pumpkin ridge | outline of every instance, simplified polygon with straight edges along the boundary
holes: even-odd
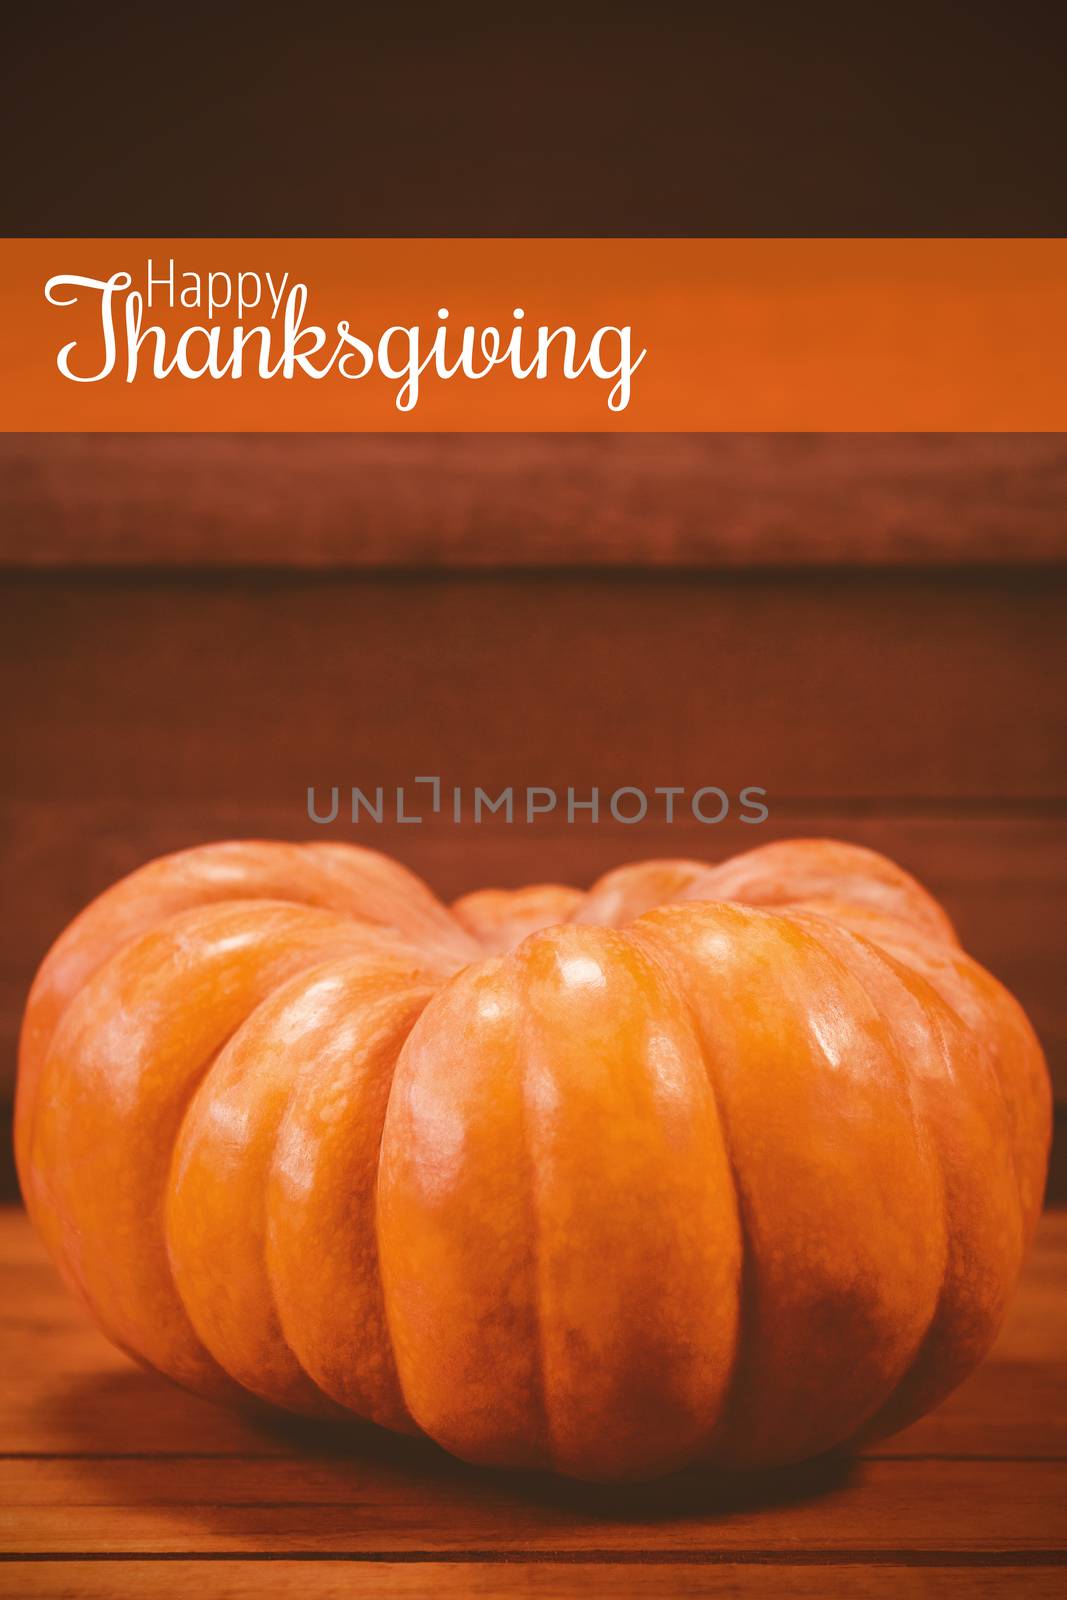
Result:
[[[626,1476],[646,1476],[651,1463],[669,1454],[678,1467],[696,1458],[717,1417],[724,1386],[717,1333],[706,1342],[678,1332],[671,1319],[679,1309],[657,1263],[633,1255],[630,1235],[609,1222],[604,1242],[615,1238],[620,1255],[603,1258],[607,1293],[625,1307],[636,1293],[635,1271],[651,1271],[648,1304],[631,1344],[577,1296],[573,1272],[560,1269],[567,1235],[558,1231],[581,1194],[581,1164],[569,1143],[562,1146],[550,1112],[554,1097],[564,1105],[575,1073],[583,1077],[571,1038],[581,1038],[582,992],[600,989],[599,971],[612,1001],[592,1002],[597,1018],[596,1069],[625,1086],[606,1123],[589,1127],[589,1139],[616,1152],[600,1171],[601,1156],[592,1156],[592,1171],[600,1175],[613,1204],[641,1204],[673,1260],[693,1262],[682,1195],[669,1166],[660,1176],[639,1151],[646,1141],[678,1162],[688,1184],[696,1177],[691,1150],[671,1148],[671,1116],[663,1072],[678,1084],[691,1074],[702,1082],[707,1100],[699,1112],[701,1130],[710,1111],[716,1141],[722,1140],[718,1113],[687,1006],[665,964],[627,929],[576,924],[545,929],[514,952],[524,969],[522,1014],[527,1032],[537,1018],[537,1051],[546,1058],[549,1100],[527,1124],[547,1132],[547,1148],[539,1151],[530,1141],[538,1228],[553,1217],[552,1290],[543,1248],[538,1259],[541,1370],[553,1466],[574,1476],[602,1476],[587,1448],[577,1446],[572,1405],[585,1409],[583,1372],[597,1377],[619,1411],[613,1426],[629,1439],[635,1463]],[[709,1160],[695,1199],[702,1208],[713,1208],[721,1228],[723,1208],[718,1164]],[[686,1398],[686,1444],[665,1445],[658,1412],[671,1413]],[[701,1324],[721,1324],[726,1309],[711,1299],[700,1303]],[[727,1233],[735,1234],[733,1174],[727,1177]],[[634,1188],[620,1194],[611,1160],[621,1160]],[[648,1441],[633,1430],[652,1403],[656,1413]],[[624,1007],[629,1026],[615,1022],[612,1005]],[[731,1315],[728,1337],[732,1352],[736,1345],[736,1325]],[[704,1261],[698,1261],[698,1281],[710,1280]],[[639,1349],[645,1350],[643,1364],[629,1371]],[[523,1105],[531,1104],[527,1072]],[[652,1354],[658,1351],[665,1365],[659,1371]]]
[[[200,1339],[229,1377],[257,1398],[303,1414],[343,1417],[347,1412],[315,1379],[290,1343],[279,1310],[274,1279],[267,1258],[270,1221],[268,1209],[269,1177],[281,1129],[299,1082],[314,1066],[300,1059],[301,1038],[297,1034],[278,1055],[278,1075],[283,1087],[265,1106],[267,1075],[263,1056],[255,1051],[261,1046],[264,1024],[288,1016],[315,988],[336,973],[417,979],[418,967],[414,957],[393,973],[372,948],[335,952],[287,974],[248,1011],[225,1042],[189,1097],[172,1147],[166,1206],[168,1254],[177,1292]],[[210,1149],[211,1127],[198,1131],[191,1126],[205,1102],[215,1110],[228,1089],[239,1107],[249,1083],[247,1117],[253,1132],[244,1145],[231,1181],[236,1187],[237,1208],[246,1226],[255,1221],[245,1239],[257,1241],[255,1283],[244,1286],[263,1295],[263,1302],[253,1310],[264,1352],[271,1346],[298,1386],[288,1397],[271,1381],[259,1389],[201,1332],[202,1318],[182,1288],[190,1263],[176,1264],[177,1241],[187,1230],[177,1192],[179,1184],[178,1162],[191,1154],[200,1161],[199,1144]],[[216,1241],[208,1256],[215,1260],[226,1247],[225,1239]],[[235,1073],[229,1083],[214,1082],[224,1067]],[[216,1201],[211,1218],[217,1223],[223,1214]],[[230,1336],[221,1327],[216,1330],[223,1342]]]
[[[164,1243],[173,1288],[188,1321],[206,1356],[226,1379],[252,1398],[258,1400],[264,1398],[226,1367],[216,1356],[203,1337],[183,1292],[175,1265],[169,1217],[172,1197],[176,1187],[176,1167],[190,1116],[198,1096],[210,1088],[213,1073],[231,1045],[259,1012],[268,1006],[279,992],[277,988],[264,995],[234,1027],[209,1061],[193,1087],[184,1107],[171,1147],[163,1193]],[[287,987],[290,981],[297,981],[313,974],[330,962],[315,964],[285,979],[279,987]],[[308,1375],[308,1382],[316,1387]]]
[[[863,1440],[876,1425],[876,1418],[892,1409],[931,1349],[946,1302],[950,1248],[949,1189],[944,1152],[932,1121],[931,1110],[918,1092],[911,1063],[906,1061],[899,1079],[907,1097],[915,1127],[930,1154],[939,1182],[939,1222],[944,1242],[939,1285],[925,1327],[900,1366],[887,1393],[871,1404],[870,1413],[836,1448],[847,1448],[849,1439]],[[893,957],[873,938],[819,912],[797,912],[799,918],[823,925],[822,939],[838,937],[868,960],[884,968],[921,1010],[924,1031],[948,1066],[947,1038],[935,1011],[946,1011],[962,1025],[955,1012],[932,985],[906,963]],[[893,1030],[893,1020],[881,1000],[858,975],[862,986],[890,1035]],[[935,1009],[934,1019],[925,1014],[932,1001]]]
[[[299,1112],[301,1096],[313,1097],[323,1065],[319,1058],[304,1071],[294,1075],[284,1107],[276,1123],[266,1177],[265,1267],[280,1331],[295,1360],[327,1403],[349,1418],[419,1433],[410,1415],[397,1368],[387,1316],[381,1270],[381,1247],[378,1230],[378,1177],[388,1100],[399,1056],[414,1025],[439,985],[418,981],[414,974],[410,983],[368,1002],[367,1011],[382,1017],[379,1031],[366,1045],[371,1054],[381,1042],[384,1029],[386,1043],[392,1042],[387,1026],[390,1013],[401,1009],[404,1035],[397,1039],[374,1146],[373,1179],[368,1209],[370,1219],[364,1235],[373,1243],[375,1296],[390,1379],[404,1413],[403,1421],[398,1421],[394,1406],[388,1422],[365,1405],[360,1409],[325,1385],[308,1361],[303,1339],[296,1337],[288,1305],[287,1281],[281,1267],[279,1232],[288,1209],[284,1191],[285,1145],[292,1132],[290,1125]],[[322,1163],[321,1149],[316,1162]]]
[[[850,1437],[852,1443],[868,1440],[897,1430],[951,1392],[971,1368],[954,1374],[938,1356],[938,1341],[943,1338],[945,1325],[959,1316],[959,1286],[968,1274],[959,1265],[959,1218],[967,1219],[966,1198],[946,1153],[946,1133],[937,1129],[935,1104],[909,1063],[903,1080],[919,1121],[925,1126],[941,1178],[945,1254],[938,1295],[923,1336],[892,1391]],[[907,959],[930,943],[939,944],[924,927],[913,927],[904,950],[889,950],[875,938],[851,925],[809,912],[828,926],[824,938],[841,939],[863,953],[863,958],[890,973],[921,1007],[927,1035],[944,1066],[944,1079],[970,1085],[972,1095],[980,1094],[982,1077],[989,1081],[1006,1126],[1009,1113],[1004,1083],[991,1053],[932,975]],[[1000,1305],[986,1318],[985,1349],[991,1343],[1000,1320],[1000,1312],[1022,1257],[1023,1201],[1016,1184],[1013,1233],[1019,1235],[1014,1263],[1002,1283]],[[974,964],[950,941],[945,941],[953,961]],[[917,1386],[924,1397],[918,1405],[908,1394]],[[1014,1172],[1014,1149],[1006,1144]],[[959,1088],[953,1094],[953,1104],[960,1104]],[[934,1370],[922,1383],[928,1364]]]
[[[208,1060],[191,1091],[182,1112],[176,1133],[169,1152],[160,1208],[160,1231],[163,1243],[163,1251],[174,1296],[180,1307],[190,1330],[199,1345],[202,1359],[214,1369],[224,1386],[234,1385],[243,1395],[252,1395],[250,1391],[220,1363],[203,1339],[191,1315],[176,1277],[170,1246],[167,1215],[174,1178],[174,1165],[183,1129],[191,1107],[201,1084],[209,1078],[214,1067],[230,1043],[244,1024],[245,1018],[234,1027]]]
[[[377,1177],[379,1258],[387,1321],[404,1400],[419,1428],[436,1443],[471,1462],[501,1464],[518,1451],[524,1467],[548,1465],[543,1443],[522,1436],[529,1413],[530,1349],[525,1335],[532,1303],[528,1252],[518,1260],[513,1248],[530,1234],[530,1189],[517,1184],[511,1142],[515,1137],[519,1083],[515,998],[504,981],[515,972],[520,949],[470,963],[439,986],[404,1041],[389,1090]],[[474,1151],[498,1165],[493,1185],[478,1181]],[[489,1261],[509,1261],[508,1295],[499,1277],[485,1276]],[[458,1336],[442,1313],[442,1297],[454,1299],[453,1314],[464,1330]],[[442,1049],[441,1035],[458,1030],[459,1050]],[[483,1396],[496,1382],[495,1406],[487,1408]],[[475,1289],[492,1291],[487,1305]]]
[[[521,1083],[521,1130],[530,1223],[530,1249],[533,1286],[534,1335],[535,1353],[533,1361],[539,1422],[538,1435],[543,1442],[545,1465],[554,1467],[556,1446],[548,1397],[545,1310],[545,1278],[543,1228],[537,1181],[537,1164],[534,1157],[531,1108],[529,1102],[528,1058],[534,1019],[530,1005],[531,971],[528,963],[520,963],[523,1002],[516,1051],[516,1065]],[[511,954],[515,958],[526,945],[540,938],[545,929],[529,934]]]
[[[348,867],[369,867],[381,879],[383,866],[406,888],[440,912],[436,937],[443,941],[446,932],[460,944],[469,939],[462,927],[422,880],[380,852],[353,845],[333,845],[320,841],[302,844],[250,840],[211,844],[174,852],[142,865],[109,887],[77,915],[53,942],[41,964],[28,997],[19,1044],[19,1065],[15,1112],[16,1157],[25,1196],[32,1187],[32,1173],[22,1154],[33,1142],[24,1124],[32,1117],[33,1085],[62,1014],[73,995],[114,955],[169,916],[210,904],[269,901],[330,911],[370,927],[380,926],[410,943],[412,937],[390,924],[387,929],[345,902],[356,886],[350,878],[339,881],[324,864],[343,859]],[[270,872],[273,861],[290,863],[294,869],[311,866],[320,888],[319,896],[288,893],[281,895],[250,892],[260,879],[277,882],[282,874]],[[45,1039],[36,1035],[49,983],[66,957],[77,969]],[[99,937],[111,917],[120,923],[114,939],[105,940],[106,955],[88,967],[76,961],[78,947]],[[142,915],[130,915],[130,927],[123,927],[123,917],[145,902]],[[217,893],[222,880],[234,893]]]
[[[1018,1027],[1026,1037],[1028,1049],[1039,1052],[1040,1048],[1029,1022],[1016,999],[994,976],[963,950],[954,950],[952,954],[954,970],[969,984],[988,985],[998,1012],[1004,1011],[1004,1018],[997,1016],[997,1026],[993,1031],[998,1044],[1003,1042],[1003,1021],[1009,1019],[1013,1028]],[[1013,1125],[1017,1102],[1006,1077],[1006,1050],[995,1048],[987,1035],[978,1035],[957,1003],[927,974],[927,980],[960,1021],[962,1027],[975,1038],[980,1052],[988,1061],[991,1073],[999,1091],[1007,1121]],[[1017,1137],[1013,1137],[1009,1145],[1021,1213],[1029,1235],[1036,1221],[1036,1216],[1029,1217],[1022,1152]]]
[[[220,971],[236,970],[233,963],[248,954],[263,967],[261,976],[248,981],[274,986],[269,970],[288,963],[288,976],[320,960],[327,941],[340,939],[342,947],[350,935],[348,925],[328,911],[257,900],[255,918],[236,951],[227,951],[224,929],[239,924],[243,905],[225,901],[181,912],[154,927],[108,960],[76,998],[80,1006],[132,979],[139,955],[150,962],[162,1004],[176,1005],[175,981],[201,971],[203,980],[211,983],[212,961]],[[150,1142],[141,1158],[142,1178],[149,1186],[143,1234],[144,1271],[181,1321],[181,1326],[168,1329],[166,1341],[186,1350],[173,1371],[164,1360],[163,1369],[180,1381],[204,1380],[199,1352],[203,1344],[190,1318],[175,1282],[166,1241],[165,1209],[176,1139],[200,1083],[247,1016],[245,1012],[214,1038],[204,1056],[195,1056],[172,1040],[173,1057],[167,1068],[167,1093],[173,1101],[167,1114],[175,1130],[171,1142],[159,1151],[150,1177]],[[118,1270],[117,1260],[98,1236],[83,1237],[84,1225],[77,1232],[81,1243],[76,1270],[95,1306],[100,1304],[100,1281],[89,1283],[92,1272],[87,1264],[95,1251],[99,1279],[105,1281]],[[63,1066],[69,1083],[81,1085],[87,1072],[106,1072],[107,1045],[99,1056],[98,1035],[86,1035],[87,1045],[100,1059],[82,1054],[77,1035],[69,1042],[75,1052]],[[146,1039],[137,1043],[130,1063],[130,1092],[138,1096],[145,1092],[144,1074],[159,1070],[145,1054]],[[198,967],[172,970],[187,937],[196,929]],[[211,948],[203,944],[208,929],[218,930],[222,944]],[[137,1018],[119,1013],[115,1021],[120,1030],[134,1025]],[[309,945],[288,950],[284,938],[297,939],[304,933]],[[66,1199],[53,1220],[65,1232]],[[65,1033],[78,1021],[72,1006],[66,1015]],[[39,1214],[36,1219],[49,1236],[56,1229]],[[54,1042],[46,1062],[52,1062],[63,1031]],[[105,1307],[101,1307],[102,1321],[113,1323]],[[36,1125],[39,1144],[42,1125],[38,1117]],[[198,952],[210,948],[210,960]]]
[[[865,1160],[881,1141],[879,1121],[902,1078],[894,1040],[864,1034],[863,1014],[875,1021],[877,1011],[856,970],[832,956],[814,927],[781,910],[695,901],[648,914],[656,938],[666,940],[681,968],[715,1085],[744,1227],[746,1254],[742,1262],[745,1324],[727,1405],[708,1454],[720,1466],[748,1465],[768,1447],[761,1442],[773,1422],[765,1387],[771,1374],[771,1396],[784,1387],[791,1355],[782,1330],[797,1318],[807,1330],[805,1338],[840,1337],[844,1328],[873,1341],[866,1361],[871,1381],[892,1386],[879,1372],[888,1358],[897,1370],[907,1364],[906,1328],[897,1311],[908,1304],[883,1276],[894,1260],[877,1231],[871,1239],[837,1232],[838,1207],[856,1202],[867,1179]],[[864,1368],[857,1368],[840,1393],[841,1422],[816,1406],[817,1386],[797,1415],[797,1442],[771,1457],[778,1465],[833,1446],[862,1419]],[[929,1147],[916,1142],[918,1133],[911,1113],[896,1119],[894,1138],[908,1131],[907,1169],[926,1187],[932,1176]],[[767,1078],[748,1083],[751,1056],[785,1048],[801,1050],[795,1089],[788,1083],[791,1055]],[[819,1027],[810,1028],[806,1001],[810,984],[816,1004],[848,1018],[847,1031],[825,1044]],[[773,1237],[776,1210],[797,1253],[795,1274],[812,1282],[797,1299],[789,1273],[782,1277],[782,1243]],[[759,1008],[738,1033],[735,1011],[739,994],[759,996]],[[810,1371],[810,1383],[833,1386],[835,1367],[827,1356]],[[874,1176],[887,1194],[891,1169],[881,1151]],[[909,1269],[929,1281],[933,1303],[935,1283],[921,1253]],[[784,1093],[800,1121],[783,1123],[779,1101]],[[907,1230],[899,1204],[893,1208],[893,1228]],[[858,1116],[853,1143],[841,1133]],[[842,1096],[839,1113],[828,1098]],[[722,987],[714,977],[721,959]],[[831,1048],[847,1054],[835,1061]],[[809,1150],[805,1129],[816,1142]]]
[[[655,909],[637,916],[625,930],[658,965],[686,1008],[694,1034],[701,1044],[701,1053],[732,1188],[733,1211],[739,1236],[739,1269],[733,1351],[729,1372],[718,1410],[702,1447],[693,1458],[694,1462],[714,1464],[717,1438],[726,1432],[739,1401],[739,1385],[741,1373],[741,1353],[744,1347],[746,1331],[752,1320],[754,1289],[751,1229],[738,1173],[728,1114],[711,1063],[690,988],[686,983],[675,953],[658,942]]]
[[[106,1308],[100,1304],[100,1297],[90,1284],[81,1264],[74,1263],[65,1248],[62,1230],[55,1231],[45,1225],[42,1215],[38,1214],[32,1218],[49,1243],[65,1280],[75,1288],[80,1299],[110,1339],[132,1359],[153,1366],[131,1340],[112,1326]],[[206,1392],[219,1395],[238,1392],[239,1388],[199,1338],[181,1300],[171,1272],[170,1276],[174,1295],[180,1304],[188,1326],[199,1346],[199,1358],[208,1370],[209,1380],[205,1385]],[[61,1202],[46,1183],[43,1192],[51,1203],[44,1215],[55,1216]],[[208,1071],[227,1041],[209,1056],[204,1070]],[[167,1373],[167,1377],[181,1385],[181,1380]],[[58,1027],[53,1039],[60,1037]],[[164,1234],[164,1254],[167,1249]],[[48,1056],[41,1067],[47,1066]]]
[[[174,1166],[188,1118],[196,1099],[232,1043],[260,1012],[264,1010],[277,998],[279,991],[313,978],[315,974],[335,964],[336,958],[314,961],[308,966],[288,975],[258,1000],[235,1026],[216,1051],[194,1084],[185,1104],[171,1147],[162,1201],[164,1247],[174,1293],[181,1305],[190,1328],[200,1345],[204,1355],[227,1385],[236,1385],[240,1392],[257,1402],[265,1398],[234,1374],[217,1358],[201,1335],[176,1278],[166,1218],[174,1182]],[[345,1412],[319,1386],[286,1340],[271,1282],[271,1293],[276,1325],[288,1352],[317,1396],[316,1406],[322,1408],[316,1414],[340,1417]],[[255,905],[257,909],[274,904],[290,906],[296,909],[326,909],[296,901],[266,901],[257,899],[243,904]],[[228,906],[235,902],[210,902],[214,906]],[[296,1414],[310,1414],[301,1408]],[[346,918],[358,924],[360,919]]]
[[[127,886],[135,887],[134,880],[160,863],[155,862],[129,875],[88,906],[54,941],[35,977],[27,1002],[19,1044],[19,1068],[16,1089],[15,1122],[15,1147],[21,1187],[28,1206],[31,1202],[33,1187],[30,1164],[22,1155],[33,1147],[33,1129],[39,1101],[36,1092],[37,1080],[66,1013],[80,991],[139,940],[171,920],[207,907],[254,907],[285,906],[294,909],[323,910],[331,909],[297,898],[235,895],[222,898],[206,897],[150,918],[130,930],[109,947],[103,959],[80,974],[77,986],[70,989],[54,1012],[46,1039],[34,1039],[31,1051],[27,1024],[36,1016],[35,1001],[40,986],[66,952],[68,940],[84,932],[101,902]],[[360,920],[342,910],[336,914],[356,923]]]

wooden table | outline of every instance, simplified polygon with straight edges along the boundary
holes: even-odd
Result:
[[[621,1596],[761,1595],[774,1597],[1059,1594],[1065,1592],[1067,1453],[1067,1212],[1047,1213],[1006,1330],[986,1364],[935,1414],[852,1463],[829,1463],[729,1486],[699,1474],[621,1492],[466,1469],[434,1450],[364,1431],[348,1437],[219,1412],[131,1365],[90,1328],[60,1286],[20,1211],[0,1212],[0,1595],[90,1597],[200,1595],[208,1600],[266,1596]]]

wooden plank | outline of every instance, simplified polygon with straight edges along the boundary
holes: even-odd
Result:
[[[1066,574],[1037,576],[745,578],[491,577],[450,581],[262,576],[259,580],[8,578],[0,661],[8,688],[8,737],[19,756],[10,796],[38,801],[64,796],[142,804],[286,798],[302,812],[307,784],[397,784],[426,771],[460,785],[543,784],[585,792],[598,785],[765,786],[777,800],[924,803],[959,808],[1000,799],[1029,804],[1067,800],[1067,774],[1061,730]]]
[[[849,1465],[814,1465],[761,1479],[723,1481],[692,1473],[630,1490],[613,1490],[466,1468],[422,1446],[376,1445],[374,1449],[293,1460],[110,1458],[0,1461],[0,1547],[19,1552],[333,1551],[372,1554],[469,1550],[639,1552],[690,1556],[752,1549],[1067,1552],[1063,1510],[1064,1465],[1049,1461],[868,1460]]]
[[[791,566],[931,566],[1063,563],[1067,538],[1061,510],[1067,488],[1067,442],[1055,435],[546,435],[501,436],[6,435],[0,442],[0,563],[18,567],[99,566],[472,569],[554,566],[732,568]]]
[[[988,1600],[1019,1595],[1031,1600],[1062,1595],[1063,1571],[1055,1567],[998,1564],[995,1568],[894,1564],[882,1566],[831,1561],[805,1566],[760,1562],[714,1561],[706,1564],[530,1561],[509,1557],[508,1562],[388,1562],[256,1560],[193,1562],[189,1560],[13,1563],[0,1571],[0,1593],[50,1600],[169,1600],[209,1589],[211,1600],[260,1600],[261,1596],[298,1596],[302,1600],[339,1600],[343,1595],[363,1600],[426,1600],[439,1595],[484,1600],[518,1596],[539,1600],[567,1600],[593,1591],[599,1600],[671,1600],[692,1597],[766,1596],[771,1600],[826,1600],[827,1595],[846,1592],[860,1600]]]

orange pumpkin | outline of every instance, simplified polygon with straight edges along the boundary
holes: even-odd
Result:
[[[346,845],[222,844],[157,860],[109,890],[75,921],[48,955],[30,995],[22,1042],[16,1140],[26,1203],[65,1276],[116,1344],[194,1391],[235,1401],[250,1394],[297,1413],[356,1417],[433,1439],[463,1459],[603,1479],[648,1477],[696,1462],[739,1468],[785,1463],[897,1429],[937,1403],[978,1361],[995,1335],[1041,1203],[1049,1134],[1049,1088],[1041,1051],[1018,1004],[961,950],[941,909],[907,874],[876,854],[840,843],[773,843],[720,865],[655,860],[611,872],[587,894],[559,887],[473,893],[449,910],[398,863]]]

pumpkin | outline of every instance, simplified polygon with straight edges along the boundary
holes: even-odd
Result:
[[[1050,1127],[1049,1085],[1040,1048],[1017,1002],[961,949],[941,907],[907,874],[877,854],[838,842],[776,842],[717,865],[657,860],[612,871],[587,893],[556,886],[469,894],[449,909],[401,865],[372,851],[336,844],[226,843],[172,855],[136,871],[82,912],[45,959],[29,999],[21,1045],[16,1144],[26,1204],[63,1274],[107,1334],[133,1356],[200,1394],[426,1435],[467,1462],[553,1470],[587,1480],[645,1479],[695,1462],[729,1470],[789,1463],[897,1430],[940,1401],[983,1356],[1000,1322],[1041,1203]]]

